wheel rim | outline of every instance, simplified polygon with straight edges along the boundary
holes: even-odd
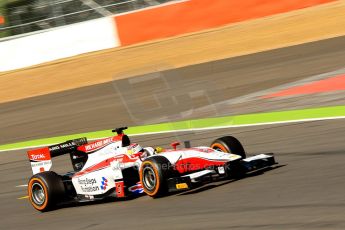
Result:
[[[155,188],[156,182],[156,176],[154,170],[150,167],[146,167],[145,169],[144,167],[143,174],[143,180],[145,187],[149,190],[153,190]]]
[[[43,186],[39,183],[34,183],[32,186],[32,200],[33,200],[35,204],[40,205],[42,205],[45,201],[46,199]]]

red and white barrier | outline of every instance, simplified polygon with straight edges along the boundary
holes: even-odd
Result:
[[[5,71],[17,69],[72,56],[89,52],[122,46],[130,45],[153,40],[167,38],[184,34],[218,27],[237,22],[259,18],[335,1],[335,0],[243,0],[215,0],[211,1],[207,0],[183,0],[157,6],[114,16],[80,23],[8,41],[0,42],[0,71]]]
[[[166,38],[187,33],[195,32],[218,27],[233,23],[259,18],[300,9],[325,3],[331,2],[336,0],[244,0],[188,0],[184,1],[179,1],[174,4],[170,4],[160,7],[156,7],[128,13],[120,15],[114,17],[117,27],[121,45],[129,45],[151,40]]]
[[[0,42],[0,71],[7,71],[31,66],[59,59],[95,51],[116,47],[120,45],[113,19],[109,17],[89,21],[55,29],[11,40]]]

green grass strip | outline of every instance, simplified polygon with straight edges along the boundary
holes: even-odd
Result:
[[[319,119],[333,117],[345,117],[345,106],[336,106],[334,107],[328,107],[286,111],[276,112],[261,113],[242,115],[221,117],[200,119],[191,120],[167,123],[156,124],[141,126],[131,127],[125,132],[128,134],[142,134],[156,132],[163,132],[177,130],[184,130],[200,128],[209,128],[223,126],[230,126],[251,125],[263,123],[269,123],[291,121],[309,119]],[[86,137],[90,139],[95,139],[115,135],[109,130],[104,130],[102,131],[91,132],[85,133],[75,134],[56,137],[47,138],[16,143],[0,145],[0,151],[22,148],[25,148],[33,146],[47,145],[81,137]]]

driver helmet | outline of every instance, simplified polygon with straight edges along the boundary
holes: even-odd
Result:
[[[126,152],[129,156],[130,155],[138,156],[142,154],[144,150],[143,149],[139,144],[130,144],[130,145],[126,147]]]

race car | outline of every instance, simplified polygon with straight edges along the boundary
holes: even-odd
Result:
[[[177,148],[178,142],[172,142],[172,149],[168,149],[148,147],[142,148],[138,143],[132,143],[127,135],[123,131],[128,127],[121,127],[113,130],[117,135],[88,143],[86,137],[67,141],[62,143],[28,151],[28,157],[31,163],[33,174],[28,183],[28,195],[33,208],[43,212],[53,209],[59,204],[70,202],[81,202],[99,200],[109,197],[121,198],[146,194],[154,198],[160,197],[176,191],[182,191],[196,187],[214,180],[224,179],[239,178],[252,171],[265,168],[276,164],[273,154],[261,154],[246,158],[246,154],[241,144],[235,137],[227,136],[217,139],[209,146]],[[52,158],[69,153],[73,170],[61,176],[52,170]]]

